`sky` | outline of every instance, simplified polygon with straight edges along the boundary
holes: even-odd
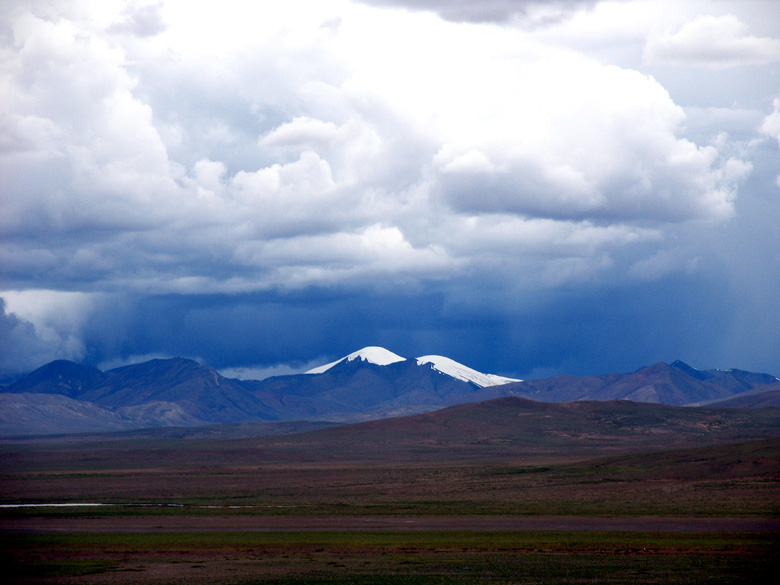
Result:
[[[241,378],[300,372],[373,344],[404,356],[445,355],[480,371],[521,378],[626,372],[661,361],[682,360],[697,368],[736,368],[780,374],[780,14],[773,0],[433,0],[199,1],[185,0],[12,0],[0,3],[0,374],[8,378],[60,358],[108,369],[153,358],[186,356]]]

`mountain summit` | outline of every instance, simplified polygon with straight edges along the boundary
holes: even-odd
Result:
[[[507,378],[491,374],[486,374],[468,367],[444,356],[434,355],[428,355],[416,358],[416,365],[421,366],[429,365],[433,370],[464,382],[470,383],[481,388],[522,381],[517,379]],[[308,370],[305,374],[322,374],[330,370],[339,364],[351,362],[358,360],[365,363],[381,366],[386,366],[396,363],[406,361],[406,359],[384,348],[375,346],[369,346],[352,353],[336,361]]]
[[[406,359],[384,348],[375,346],[369,346],[350,354],[336,361],[317,367],[305,372],[307,374],[321,374],[329,370],[340,363],[358,360],[366,362],[371,364],[383,366],[388,365],[406,360]]]

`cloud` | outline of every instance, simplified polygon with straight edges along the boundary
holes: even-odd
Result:
[[[77,293],[52,293],[45,291],[29,291],[25,293],[4,292],[0,294],[0,371],[15,373],[26,372],[54,359],[83,360],[86,356],[86,348],[81,338],[80,324],[85,315],[83,297]]]
[[[315,39],[289,35],[285,13],[268,15],[262,30],[225,53],[210,53],[209,45],[192,47],[175,19],[155,36],[169,41],[162,57],[152,45],[127,44],[123,35],[109,36],[86,21],[51,20],[25,12],[13,22],[14,43],[5,54],[10,104],[3,123],[11,129],[0,162],[11,179],[3,225],[10,287],[58,288],[77,282],[91,290],[208,293],[371,282],[381,275],[410,282],[466,274],[489,256],[498,270],[501,262],[517,262],[500,230],[515,223],[521,239],[531,226],[545,225],[550,270],[537,259],[523,264],[544,283],[599,274],[613,265],[607,247],[627,245],[623,233],[641,234],[640,224],[667,225],[692,220],[721,220],[732,216],[737,187],[751,168],[717,144],[700,146],[677,135],[685,115],[658,83],[646,76],[535,43],[512,32],[438,21],[416,14],[343,9],[337,28],[317,28],[335,15],[326,10],[302,26],[317,30]],[[577,251],[556,241],[560,230],[591,231],[596,223],[606,223],[600,243]],[[171,101],[167,78],[172,54],[176,54],[179,94]],[[484,236],[452,237],[468,225],[482,225]],[[410,35],[392,55],[385,50],[404,31]],[[255,117],[255,134],[246,132],[245,117]],[[223,101],[234,95],[247,95],[247,102]],[[576,260],[582,270],[561,269]],[[317,60],[314,70],[301,56]]]
[[[760,127],[760,132],[778,140],[778,144],[780,144],[780,99],[775,99],[773,102],[774,111],[765,117]],[[778,175],[776,183],[780,186],[780,175]]]
[[[436,245],[414,247],[398,228],[376,224],[355,233],[340,233],[305,236],[301,235],[292,239],[278,239],[261,243],[250,243],[236,250],[243,264],[257,266],[258,270],[267,271],[264,280],[270,288],[299,288],[314,285],[363,285],[374,282],[379,288],[402,282],[412,283],[418,279],[434,279],[449,275],[458,268],[459,262]]]
[[[651,220],[673,222],[695,219],[721,219],[731,216],[737,186],[749,170],[736,159],[721,156],[718,147],[699,146],[675,135],[685,118],[683,112],[656,81],[637,73],[565,56],[553,61],[553,74],[547,69],[520,66],[504,73],[503,92],[516,98],[513,103],[489,99],[484,115],[470,114],[481,120],[475,135],[456,136],[444,144],[433,160],[440,188],[449,203],[458,211],[474,213],[501,212],[552,218],[606,218],[614,221]],[[533,97],[524,95],[525,87],[533,87]]]
[[[111,32],[127,32],[142,37],[148,37],[155,36],[165,30],[166,26],[161,14],[162,2],[158,2],[146,4],[137,2],[132,2],[124,8],[122,12],[123,18],[110,27]]]
[[[265,135],[259,140],[259,145],[263,147],[276,147],[289,148],[297,150],[310,149],[330,143],[338,133],[338,128],[333,122],[326,122],[304,116],[295,118],[290,122],[281,125]]]
[[[645,60],[652,63],[707,65],[715,67],[726,67],[775,63],[780,61],[780,40],[767,37],[757,37],[748,34],[748,26],[732,14],[721,16],[701,16],[683,25],[679,30],[650,38],[645,47]]]
[[[649,258],[642,259],[631,266],[628,272],[629,276],[633,277],[641,281],[656,281],[676,272],[683,271],[690,273],[695,271],[699,260],[699,258],[688,259],[683,251],[677,250],[661,250]]]
[[[364,3],[381,6],[395,6],[413,10],[433,11],[444,19],[457,22],[498,23],[516,20],[524,24],[542,25],[563,20],[574,10],[595,5],[598,0],[423,0],[419,1],[409,0],[360,0]]]
[[[317,359],[304,363],[298,363],[294,365],[286,364],[277,364],[268,366],[262,365],[243,367],[224,368],[219,371],[224,376],[230,378],[237,378],[243,380],[260,380],[275,376],[280,376],[300,374],[323,364],[323,362],[327,363],[326,359]]]
[[[646,14],[664,12],[655,5],[581,2],[289,2],[273,4],[161,2],[63,3],[33,0],[2,8],[0,40],[0,279],[5,290],[87,295],[82,316],[70,323],[24,313],[24,306],[41,307],[32,295],[9,297],[6,327],[36,355],[81,356],[95,364],[152,355],[190,355],[224,367],[302,362],[326,353],[336,358],[363,345],[401,346],[413,337],[421,353],[464,351],[469,343],[452,338],[476,334],[481,349],[512,339],[512,327],[536,321],[522,311],[562,292],[651,284],[666,294],[665,282],[687,278],[690,260],[703,254],[679,243],[702,231],[724,234],[752,205],[742,192],[759,179],[751,168],[758,159],[749,144],[765,112],[691,106],[656,79],[631,68],[606,65],[613,54],[588,57],[571,49],[583,39],[603,51],[630,33],[631,48],[647,35]],[[776,111],[763,123],[763,133],[777,139]],[[627,34],[622,15],[634,15]],[[735,27],[736,40],[750,37]]]
[[[35,217],[42,234],[51,231],[62,233],[75,230],[142,228],[158,223],[164,210],[158,206],[153,216],[143,209],[156,197],[176,200],[176,172],[152,123],[152,109],[132,95],[136,81],[126,72],[123,51],[67,20],[53,22],[25,13],[13,23],[14,52],[5,54],[10,108],[3,114],[1,122],[9,134],[0,162],[8,179],[6,226],[30,224]]]
[[[515,262],[504,238],[490,235],[515,222],[524,235],[535,219],[546,219],[555,274],[574,257],[600,274],[608,265],[605,247],[626,245],[621,234],[693,220],[721,220],[732,216],[737,189],[751,168],[719,144],[699,145],[677,136],[685,115],[659,83],[644,75],[539,44],[516,31],[440,21],[423,14],[375,11],[348,5],[319,8],[297,23],[294,8],[268,14],[260,29],[244,36],[240,26],[220,52],[183,34],[183,21],[201,22],[211,10],[188,12],[174,2],[143,8],[166,19],[167,27],[129,41],[126,34],[83,20],[56,19],[26,11],[13,21],[13,41],[3,56],[9,107],[2,115],[7,132],[0,163],[9,180],[2,221],[7,287],[76,288],[99,291],[242,292],[280,287],[372,282],[381,274],[411,281],[466,273],[483,261],[487,245],[495,262]],[[606,223],[601,244],[574,253],[551,240],[560,229]],[[458,242],[459,228],[482,223],[486,236]],[[123,20],[142,9],[133,3],[115,17]],[[528,263],[540,276],[551,272],[536,261]],[[217,36],[225,14],[213,14]],[[479,218],[496,217],[496,229]]]
[[[21,319],[12,313],[7,312],[5,300],[0,297],[0,374],[24,372],[39,366],[57,354],[47,344],[38,338],[34,326],[29,322]]]

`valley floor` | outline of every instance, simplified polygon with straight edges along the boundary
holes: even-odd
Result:
[[[279,584],[467,584],[617,583],[713,584],[770,582],[778,562],[777,532],[662,532],[591,530],[417,530],[413,531],[339,530],[260,532],[213,531],[69,532],[0,534],[4,571],[11,583],[132,584],[188,583]]]
[[[580,427],[543,433],[521,428],[523,436],[499,435],[495,429],[517,429],[516,424],[478,426],[467,435],[462,422],[423,417],[416,435],[386,425],[409,425],[403,420],[289,436],[227,440],[128,440],[16,442],[0,445],[0,504],[11,506],[35,504],[107,503],[103,506],[3,507],[0,511],[0,562],[10,583],[22,584],[288,584],[572,584],[612,583],[719,584],[771,582],[780,561],[780,444],[768,413],[764,433],[776,438],[756,438],[748,426],[709,425],[694,434],[674,434],[667,430],[596,435]]]
[[[653,532],[753,532],[780,533],[780,519],[645,517],[524,516],[358,516],[354,517],[248,516],[140,516],[136,517],[86,517],[68,518],[46,517],[25,517],[5,518],[0,525],[0,534],[25,534],[130,533],[163,532],[172,533],[207,532],[319,532],[342,531],[446,531],[450,532],[473,531],[568,531]]]

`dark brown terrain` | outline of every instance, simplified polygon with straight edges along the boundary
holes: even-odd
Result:
[[[191,438],[88,437],[8,441],[0,446],[0,500],[1,504],[100,503],[107,506],[7,507],[0,510],[0,534],[6,562],[18,583],[158,583],[181,582],[282,583],[624,583],[753,582],[775,569],[780,531],[780,409],[683,408],[625,402],[536,403],[514,397],[415,416],[362,423],[297,434],[235,439]]]

